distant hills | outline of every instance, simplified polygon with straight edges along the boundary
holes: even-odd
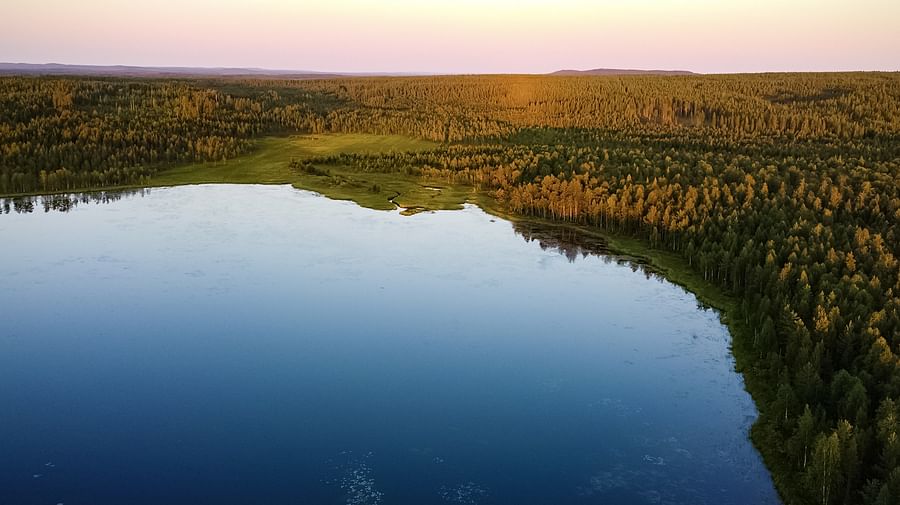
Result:
[[[64,75],[97,76],[152,77],[212,77],[269,76],[287,78],[331,78],[343,76],[339,74],[298,70],[273,70],[253,68],[240,68],[220,67],[214,68],[192,67],[151,67],[116,65],[75,65],[51,63],[45,64],[19,63],[0,63],[0,74],[33,75]]]
[[[335,73],[300,70],[279,70],[255,68],[223,67],[154,67],[115,65],[77,65],[50,63],[44,64],[0,62],[0,75],[58,75],[145,77],[272,77],[288,79],[324,79],[357,76],[394,76],[415,74],[389,73]]]
[[[280,70],[256,68],[226,67],[176,67],[172,66],[160,67],[116,65],[81,65],[50,63],[12,63],[0,62],[0,75],[51,75],[94,76],[145,77],[264,77],[288,79],[323,79],[347,77],[436,75],[432,73],[341,73],[304,70]],[[697,75],[693,72],[681,70],[647,70],[598,68],[587,70],[561,70],[547,74],[557,76],[605,76],[628,75]]]
[[[582,70],[561,70],[554,72],[548,75],[567,76],[604,76],[627,75],[660,75],[664,76],[687,75],[697,75],[696,73],[683,70],[651,70],[621,69],[599,68],[598,69]]]

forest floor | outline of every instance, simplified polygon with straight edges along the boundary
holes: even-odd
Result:
[[[396,209],[394,203],[411,211],[424,210],[457,210],[471,197],[472,189],[449,185],[445,182],[413,177],[400,173],[375,173],[355,171],[339,166],[320,167],[329,175],[316,175],[289,168],[290,160],[349,153],[375,153],[421,151],[437,148],[437,143],[401,136],[360,134],[322,134],[262,138],[251,153],[220,163],[193,163],[166,170],[153,177],[150,186],[173,186],[189,184],[223,183],[272,184],[291,184],[296,188],[314,191],[333,199],[352,200],[364,207],[381,210]]]

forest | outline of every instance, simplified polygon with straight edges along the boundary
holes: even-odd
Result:
[[[365,173],[395,173],[477,188],[510,214],[576,224],[644,240],[649,248],[674,252],[710,284],[740,300],[732,314],[735,354],[760,413],[752,434],[786,504],[900,504],[900,73],[830,73],[691,76],[472,76],[356,78],[309,80],[225,79],[165,79],[0,77],[0,196],[145,186],[167,168],[190,162],[222,162],[253,150],[255,140],[265,135],[339,132],[402,135],[437,142],[435,149],[377,154],[350,153],[315,157],[292,165],[316,176],[338,166]]]

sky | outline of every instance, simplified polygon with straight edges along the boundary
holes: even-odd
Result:
[[[374,1],[352,0],[0,0],[0,62],[157,66],[232,67],[348,72],[494,73],[542,73],[562,69],[616,68],[679,69],[708,73],[783,71],[900,70],[900,0],[380,0]]]

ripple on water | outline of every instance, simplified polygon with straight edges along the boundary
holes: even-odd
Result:
[[[441,486],[439,493],[443,500],[450,503],[467,504],[474,505],[479,503],[481,499],[487,497],[488,493],[485,488],[474,482],[469,481],[455,486]]]
[[[351,451],[341,454],[347,457],[347,462],[336,467],[339,477],[326,482],[338,486],[343,492],[343,502],[347,505],[377,505],[382,503],[383,493],[378,488],[374,478],[372,468],[368,461],[374,453],[369,452],[361,456],[355,456]]]

